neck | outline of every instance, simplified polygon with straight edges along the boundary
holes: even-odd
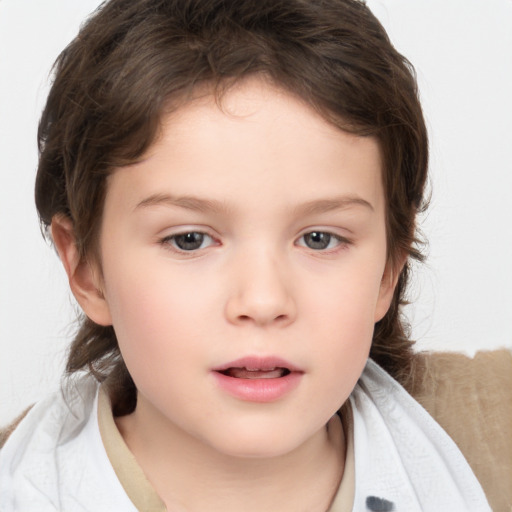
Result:
[[[345,441],[340,421],[337,416],[302,444],[291,451],[281,455],[270,457],[240,457],[221,453],[177,427],[152,419],[144,401],[140,401],[134,413],[117,419],[116,422],[123,438],[152,485],[169,510],[182,511],[228,511],[232,510],[280,512],[303,510],[326,512],[336,492],[343,473],[345,454]]]

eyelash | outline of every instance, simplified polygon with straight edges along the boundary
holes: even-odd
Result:
[[[183,255],[193,254],[200,250],[215,244],[216,240],[212,236],[205,232],[201,231],[195,231],[191,230],[178,233],[164,237],[158,242],[167,249]],[[327,254],[334,253],[345,248],[353,243],[351,240],[331,232],[319,230],[311,230],[301,235],[294,244],[318,253]],[[176,241],[182,237],[186,237],[190,235],[200,235],[199,247],[186,249],[178,246]],[[305,243],[298,243],[308,237],[312,237],[318,235],[326,236],[326,247],[322,248],[318,247],[316,248],[310,247]],[[204,240],[209,238],[210,242],[207,246],[203,247]],[[329,247],[334,240],[336,243],[334,247]]]
[[[318,230],[312,230],[307,232],[300,236],[296,244],[316,252],[324,254],[331,254],[343,249],[352,244],[352,241],[346,238],[336,234],[328,231]],[[298,241],[304,239],[309,236],[313,236],[314,235],[327,235],[327,246],[324,248],[314,248],[310,247],[305,244],[300,244]],[[336,241],[336,245],[333,247],[329,247],[332,241]]]
[[[186,231],[167,236],[160,240],[160,244],[169,250],[172,250],[181,254],[191,254],[201,249],[203,249],[206,247],[202,247],[205,237],[211,240],[207,247],[215,243],[215,239],[210,235],[202,231],[192,231]],[[187,250],[182,248],[177,245],[176,240],[182,237],[186,237],[189,235],[201,235],[201,242],[199,247],[192,249]]]

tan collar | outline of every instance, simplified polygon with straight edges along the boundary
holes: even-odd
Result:
[[[137,509],[141,512],[166,512],[167,508],[148,480],[124,441],[115,423],[112,412],[110,400],[102,385],[101,385],[98,400],[98,421],[101,437],[108,457],[117,477],[129,498]],[[347,445],[344,472],[340,485],[328,512],[351,512],[353,507],[355,483],[353,430],[352,412],[348,402],[343,408],[341,416],[343,429]]]
[[[120,482],[129,498],[137,509],[141,512],[166,512],[166,507],[148,480],[124,441],[115,423],[112,412],[110,399],[101,385],[98,400],[98,421],[101,437],[109,460]]]
[[[353,509],[355,490],[355,469],[354,446],[354,440],[352,410],[348,399],[340,413],[341,420],[346,441],[345,462],[343,475],[337,492],[330,507],[328,512],[351,512]]]

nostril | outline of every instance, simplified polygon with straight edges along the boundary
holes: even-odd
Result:
[[[263,297],[247,294],[234,294],[227,302],[225,308],[226,317],[229,322],[236,323],[240,325],[248,325],[253,323],[260,326],[273,324],[275,325],[284,326],[295,318],[295,306],[293,300],[289,297],[283,297],[282,300],[277,297]]]
[[[288,316],[288,315],[283,314],[269,319],[274,321],[275,322],[282,322],[287,320]],[[239,315],[238,318],[240,321],[245,322],[255,320],[256,317],[254,318],[249,315]]]

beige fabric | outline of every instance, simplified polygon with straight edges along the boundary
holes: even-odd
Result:
[[[167,508],[153,488],[125,443],[115,423],[112,413],[110,401],[102,386],[99,393],[98,402],[98,424],[103,443],[109,459],[116,474],[127,495],[135,506],[141,512],[166,512]]]
[[[27,414],[33,406],[33,404],[26,409],[14,420],[7,427],[0,429],[0,449],[4,445],[12,433]]]
[[[421,353],[416,356],[414,376],[409,391],[427,410],[454,440],[466,458],[483,488],[494,512],[512,512],[512,353],[506,349],[487,352],[478,352],[474,358],[455,353]]]
[[[340,485],[331,505],[329,512],[351,512],[353,508],[355,489],[355,469],[354,446],[354,438],[353,427],[352,410],[348,400],[343,407],[340,414],[346,443],[345,452],[345,462],[344,471]]]

